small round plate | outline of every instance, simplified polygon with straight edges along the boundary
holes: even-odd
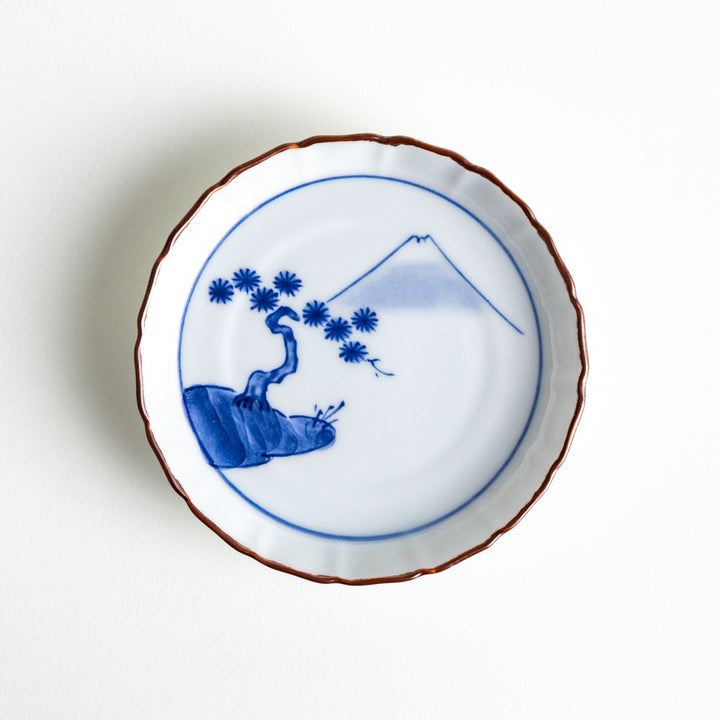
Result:
[[[586,360],[582,313],[571,280],[548,235],[524,203],[489,173],[453,153],[408,138],[357,135],[315,138],[276,149],[241,166],[205,193],[173,232],[153,270],[140,318],[136,357],[139,402],[149,438],[171,482],[197,516],[234,547],[268,565],[315,581],[361,583],[403,580],[443,569],[482,549],[517,522],[546,487],[565,454],[582,408]]]

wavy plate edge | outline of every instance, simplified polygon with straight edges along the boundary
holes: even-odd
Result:
[[[161,252],[152,267],[149,280],[137,319],[137,337],[134,348],[134,358],[136,381],[136,399],[148,441],[173,489],[183,498],[195,516],[234,549],[270,568],[321,584],[335,583],[354,586],[402,582],[441,572],[490,547],[496,540],[515,526],[546,491],[558,469],[567,456],[585,405],[587,376],[589,368],[584,314],[577,297],[574,282],[549,233],[537,220],[528,205],[494,175],[486,169],[469,162],[465,157],[453,151],[426,143],[407,136],[385,136],[369,133],[340,135],[316,135],[299,142],[282,144],[234,168],[219,181],[205,191],[171,232]],[[308,573],[263,557],[231,537],[197,509],[171,471],[160,448],[155,440],[143,397],[143,379],[140,346],[143,335],[145,312],[160,266],[171,251],[177,238],[210,196],[247,170],[284,151],[303,148],[322,143],[368,141],[391,146],[409,145],[450,158],[467,170],[483,177],[494,184],[516,204],[520,207],[546,246],[564,282],[577,319],[577,335],[581,369],[577,383],[577,401],[561,451],[550,467],[543,481],[530,499],[510,521],[490,535],[485,541],[434,567],[423,568],[396,575],[355,579]]]

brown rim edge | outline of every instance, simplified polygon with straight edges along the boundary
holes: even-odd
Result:
[[[186,502],[193,514],[233,548],[269,567],[305,579],[324,584],[337,583],[356,586],[407,581],[425,575],[438,573],[488,548],[502,535],[512,529],[545,492],[557,470],[565,460],[584,407],[588,362],[584,315],[576,294],[574,283],[548,232],[536,219],[528,205],[491,173],[485,169],[471,163],[458,153],[422,142],[406,136],[384,136],[368,133],[361,134],[313,136],[300,142],[281,145],[233,169],[224,178],[204,192],[184,217],[172,231],[153,267],[138,317],[138,334],[134,350],[137,404],[144,423],[148,440],[173,488]],[[509,522],[480,544],[435,567],[423,568],[397,575],[372,578],[350,579],[340,577],[309,574],[263,557],[233,539],[196,508],[170,470],[161,450],[155,441],[143,400],[141,359],[139,353],[143,330],[145,312],[159,267],[172,249],[178,236],[212,194],[242,173],[269,158],[286,150],[302,148],[322,142],[369,141],[391,146],[410,145],[450,158],[467,170],[480,175],[496,185],[521,208],[549,251],[565,283],[570,300],[576,312],[578,344],[581,364],[581,370],[577,384],[577,403],[560,453],[550,467],[542,483],[531,498]]]

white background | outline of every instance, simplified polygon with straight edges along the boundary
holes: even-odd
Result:
[[[3,2],[0,14],[0,240],[2,251],[0,302],[2,403],[0,443],[0,718],[638,718],[716,718],[720,712],[717,686],[720,590],[718,583],[718,374],[717,267],[720,119],[717,24],[711,2],[374,2],[96,2]],[[358,588],[320,586],[270,570],[232,550],[196,519],[172,490],[147,443],[136,407],[132,357],[137,315],[153,261],[170,231],[203,191],[234,166],[280,143],[318,133],[407,134],[457,151],[494,172],[529,204],[552,235],[573,276],[587,316],[591,368],[587,406],[570,455],[546,495],[518,526],[489,550],[448,571],[404,584]]]

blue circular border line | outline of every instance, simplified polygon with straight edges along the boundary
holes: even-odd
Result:
[[[433,520],[405,530],[377,535],[342,535],[319,531],[304,527],[276,515],[252,500],[235,486],[218,468],[214,468],[228,486],[249,504],[265,515],[287,527],[318,537],[335,540],[359,542],[390,540],[420,532],[443,522],[466,508],[481,496],[503,473],[524,441],[537,408],[543,370],[543,347],[538,312],[527,281],[511,253],[499,238],[487,224],[461,204],[437,191],[415,182],[388,176],[365,174],[353,174],[327,177],[303,183],[288,189],[264,201],[240,219],[223,237],[208,256],[195,279],[185,305],[180,328],[178,348],[178,373],[181,397],[183,392],[181,361],[181,352],[184,327],[189,303],[195,292],[197,284],[207,265],[219,248],[242,223],[267,205],[284,196],[301,189],[318,184],[337,180],[360,179],[370,179],[394,182],[414,187],[441,198],[465,213],[479,224],[499,245],[512,263],[524,286],[531,304],[538,340],[539,351],[538,374],[535,392],[529,416],[517,442],[508,457],[489,481],[467,500],[452,510]],[[183,406],[188,422],[192,426],[183,400]]]

